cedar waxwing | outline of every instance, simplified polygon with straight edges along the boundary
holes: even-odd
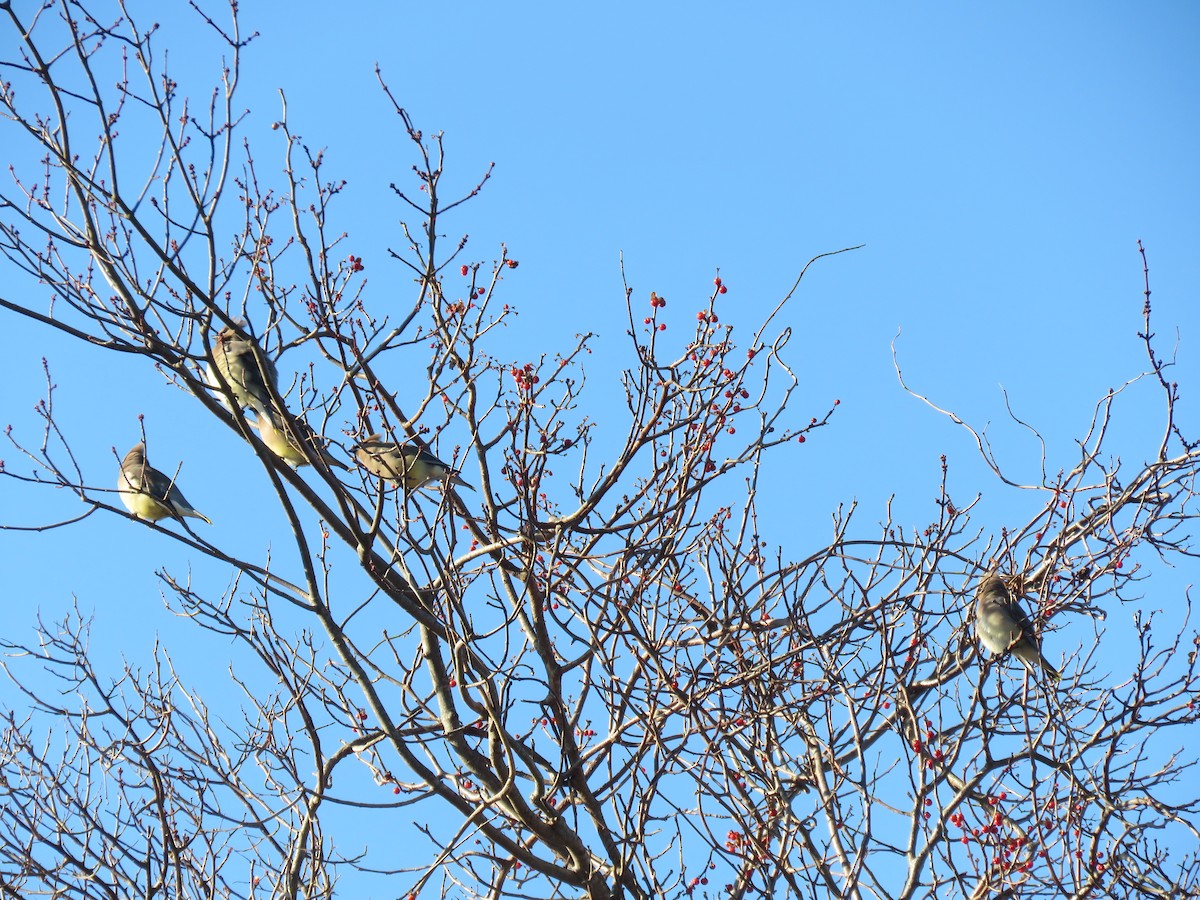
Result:
[[[119,495],[124,505],[135,516],[152,522],[170,516],[177,518],[188,517],[199,518],[211,525],[211,520],[193,508],[170,477],[149,466],[146,460],[144,443],[139,442],[127,453],[122,462],[118,482]]]
[[[213,369],[213,365],[225,379],[238,406],[251,408],[260,416],[277,421],[278,412],[271,398],[271,391],[268,387],[277,391],[277,372],[274,363],[264,356],[265,372],[256,356],[253,339],[228,326],[218,334],[211,347],[213,359],[206,370],[206,382],[214,388],[221,403],[232,412],[229,406],[228,399]]]
[[[1033,673],[1038,665],[1056,682],[1061,674],[1042,656],[1038,637],[1030,620],[1021,607],[1014,593],[1013,584],[993,573],[984,577],[976,591],[976,631],[983,644],[996,655],[1010,651]]]
[[[347,470],[347,466],[329,454],[324,446],[324,442],[304,419],[297,417],[281,416],[278,426],[271,418],[258,416],[250,425],[257,429],[264,444],[278,457],[296,468],[309,464],[309,454],[319,454],[329,466]]]
[[[446,464],[415,444],[401,444],[382,439],[379,434],[373,434],[365,439],[356,450],[355,455],[360,465],[373,474],[394,482],[403,481],[405,491],[413,491],[434,480],[440,481],[443,485],[452,484],[474,489]]]

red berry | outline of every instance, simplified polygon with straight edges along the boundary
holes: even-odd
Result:
[[[727,293],[727,287],[723,284],[718,287],[718,293],[723,294]]]
[[[464,264],[461,266],[460,271],[462,276],[466,276],[468,273],[468,266]]]
[[[518,267],[519,263],[517,260],[511,259],[506,261],[506,265],[511,269],[514,269]]]

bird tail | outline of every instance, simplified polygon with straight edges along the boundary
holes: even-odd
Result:
[[[1061,674],[1044,656],[1040,656],[1040,664],[1042,668],[1052,681],[1057,683],[1061,678]]]
[[[346,471],[350,471],[350,468],[327,452],[322,452],[322,457],[328,466]]]
[[[192,517],[200,519],[206,522],[207,524],[212,525],[212,521],[206,516],[198,511],[193,509],[189,509],[180,513],[185,517]]]

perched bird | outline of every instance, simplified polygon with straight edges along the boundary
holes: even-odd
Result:
[[[1014,583],[1020,585],[1018,580],[1008,581],[996,574],[992,573],[984,577],[976,592],[976,631],[983,644],[996,655],[1010,651],[1032,672],[1039,666],[1056,682],[1061,675],[1041,653],[1039,640],[1031,622],[1014,595]]]
[[[361,442],[354,453],[359,464],[373,474],[394,482],[402,482],[406,491],[413,491],[434,480],[441,482],[443,486],[451,484],[474,490],[473,486],[463,480],[453,469],[426,450],[414,444],[401,444],[381,438],[380,434],[373,434]]]
[[[277,372],[274,363],[264,356],[260,365],[253,340],[232,327],[226,326],[212,343],[212,361],[206,369],[206,382],[216,390],[220,402],[231,411],[226,393],[221,387],[217,372],[224,378],[238,406],[252,409],[260,416],[278,422],[279,414],[272,399],[272,389],[277,394]]]
[[[309,464],[309,454],[319,454],[327,465],[346,470],[347,466],[329,454],[321,438],[303,418],[279,415],[277,422],[268,417],[259,415],[249,424],[257,429],[263,442],[276,456],[296,468]]]
[[[117,484],[120,497],[123,503],[134,516],[151,522],[170,516],[177,518],[188,517],[199,518],[211,525],[211,520],[193,508],[171,478],[150,466],[146,460],[144,443],[139,442],[127,453],[122,462]]]

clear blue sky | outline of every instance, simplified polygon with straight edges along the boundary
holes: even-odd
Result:
[[[280,158],[278,87],[287,91],[291,128],[313,147],[326,147],[330,174],[349,179],[336,226],[352,233],[345,250],[365,258],[369,297],[412,297],[411,276],[385,252],[404,243],[396,225],[405,212],[386,187],[391,180],[411,188],[409,144],[374,81],[375,61],[419,128],[446,132],[448,182],[467,188],[493,160],[496,173],[482,195],[443,223],[450,240],[469,232],[468,258],[489,261],[504,241],[521,266],[507,278],[505,299],[522,309],[510,352],[520,359],[566,347],[578,331],[600,333],[592,374],[597,418],[621,425],[612,368],[628,364],[619,256],[640,304],[652,289],[668,299],[669,333],[685,341],[718,267],[728,286],[722,318],[749,330],[776,304],[810,256],[860,243],[864,249],[818,263],[788,309],[792,358],[805,387],[795,410],[802,419],[842,400],[833,424],[767,470],[796,488],[765,509],[771,539],[797,558],[825,541],[830,510],[857,497],[869,527],[895,492],[902,523],[919,526],[934,516],[940,453],[950,456],[953,488],[966,499],[985,491],[981,525],[1024,520],[1041,498],[1004,496],[981,473],[969,437],[899,390],[888,345],[901,328],[900,357],[910,384],[979,427],[987,422],[1019,476],[1036,479],[1039,448],[1005,421],[1002,384],[1018,412],[1048,437],[1051,469],[1066,465],[1100,395],[1146,368],[1135,333],[1141,328],[1141,238],[1149,254],[1158,333],[1179,344],[1176,377],[1185,387],[1182,415],[1195,425],[1200,344],[1200,6],[1191,3],[823,4],[456,4],[452,14],[437,4],[244,4],[244,27],[263,32],[245,54],[241,102],[253,110],[243,132],[256,145],[260,176],[275,178]],[[231,434],[212,435],[203,413],[151,372],[6,318],[0,339],[5,385],[4,420],[25,440],[37,433],[31,406],[42,396],[41,356],[48,357],[58,389],[55,406],[91,481],[107,486],[116,474],[110,446],[122,453],[137,439],[137,413],[146,413],[161,469],[185,460],[179,483],[238,551],[262,555],[282,520],[253,474],[258,463]],[[97,651],[145,661],[153,634],[175,642],[192,631],[163,612],[153,568],[187,566],[183,550],[124,520],[96,515],[67,535],[0,535],[10,600],[0,608],[0,632],[26,638],[38,614],[59,619],[75,594],[82,609],[95,611]],[[80,510],[71,497],[0,486],[4,522],[31,525]],[[180,3],[163,20],[175,62],[203,80],[179,79],[185,91],[202,97],[211,79]],[[1152,451],[1153,392],[1131,395],[1115,445],[1136,461]],[[207,589],[224,587],[229,574],[199,562],[195,571]],[[0,453],[11,468],[22,465],[6,447]]]

